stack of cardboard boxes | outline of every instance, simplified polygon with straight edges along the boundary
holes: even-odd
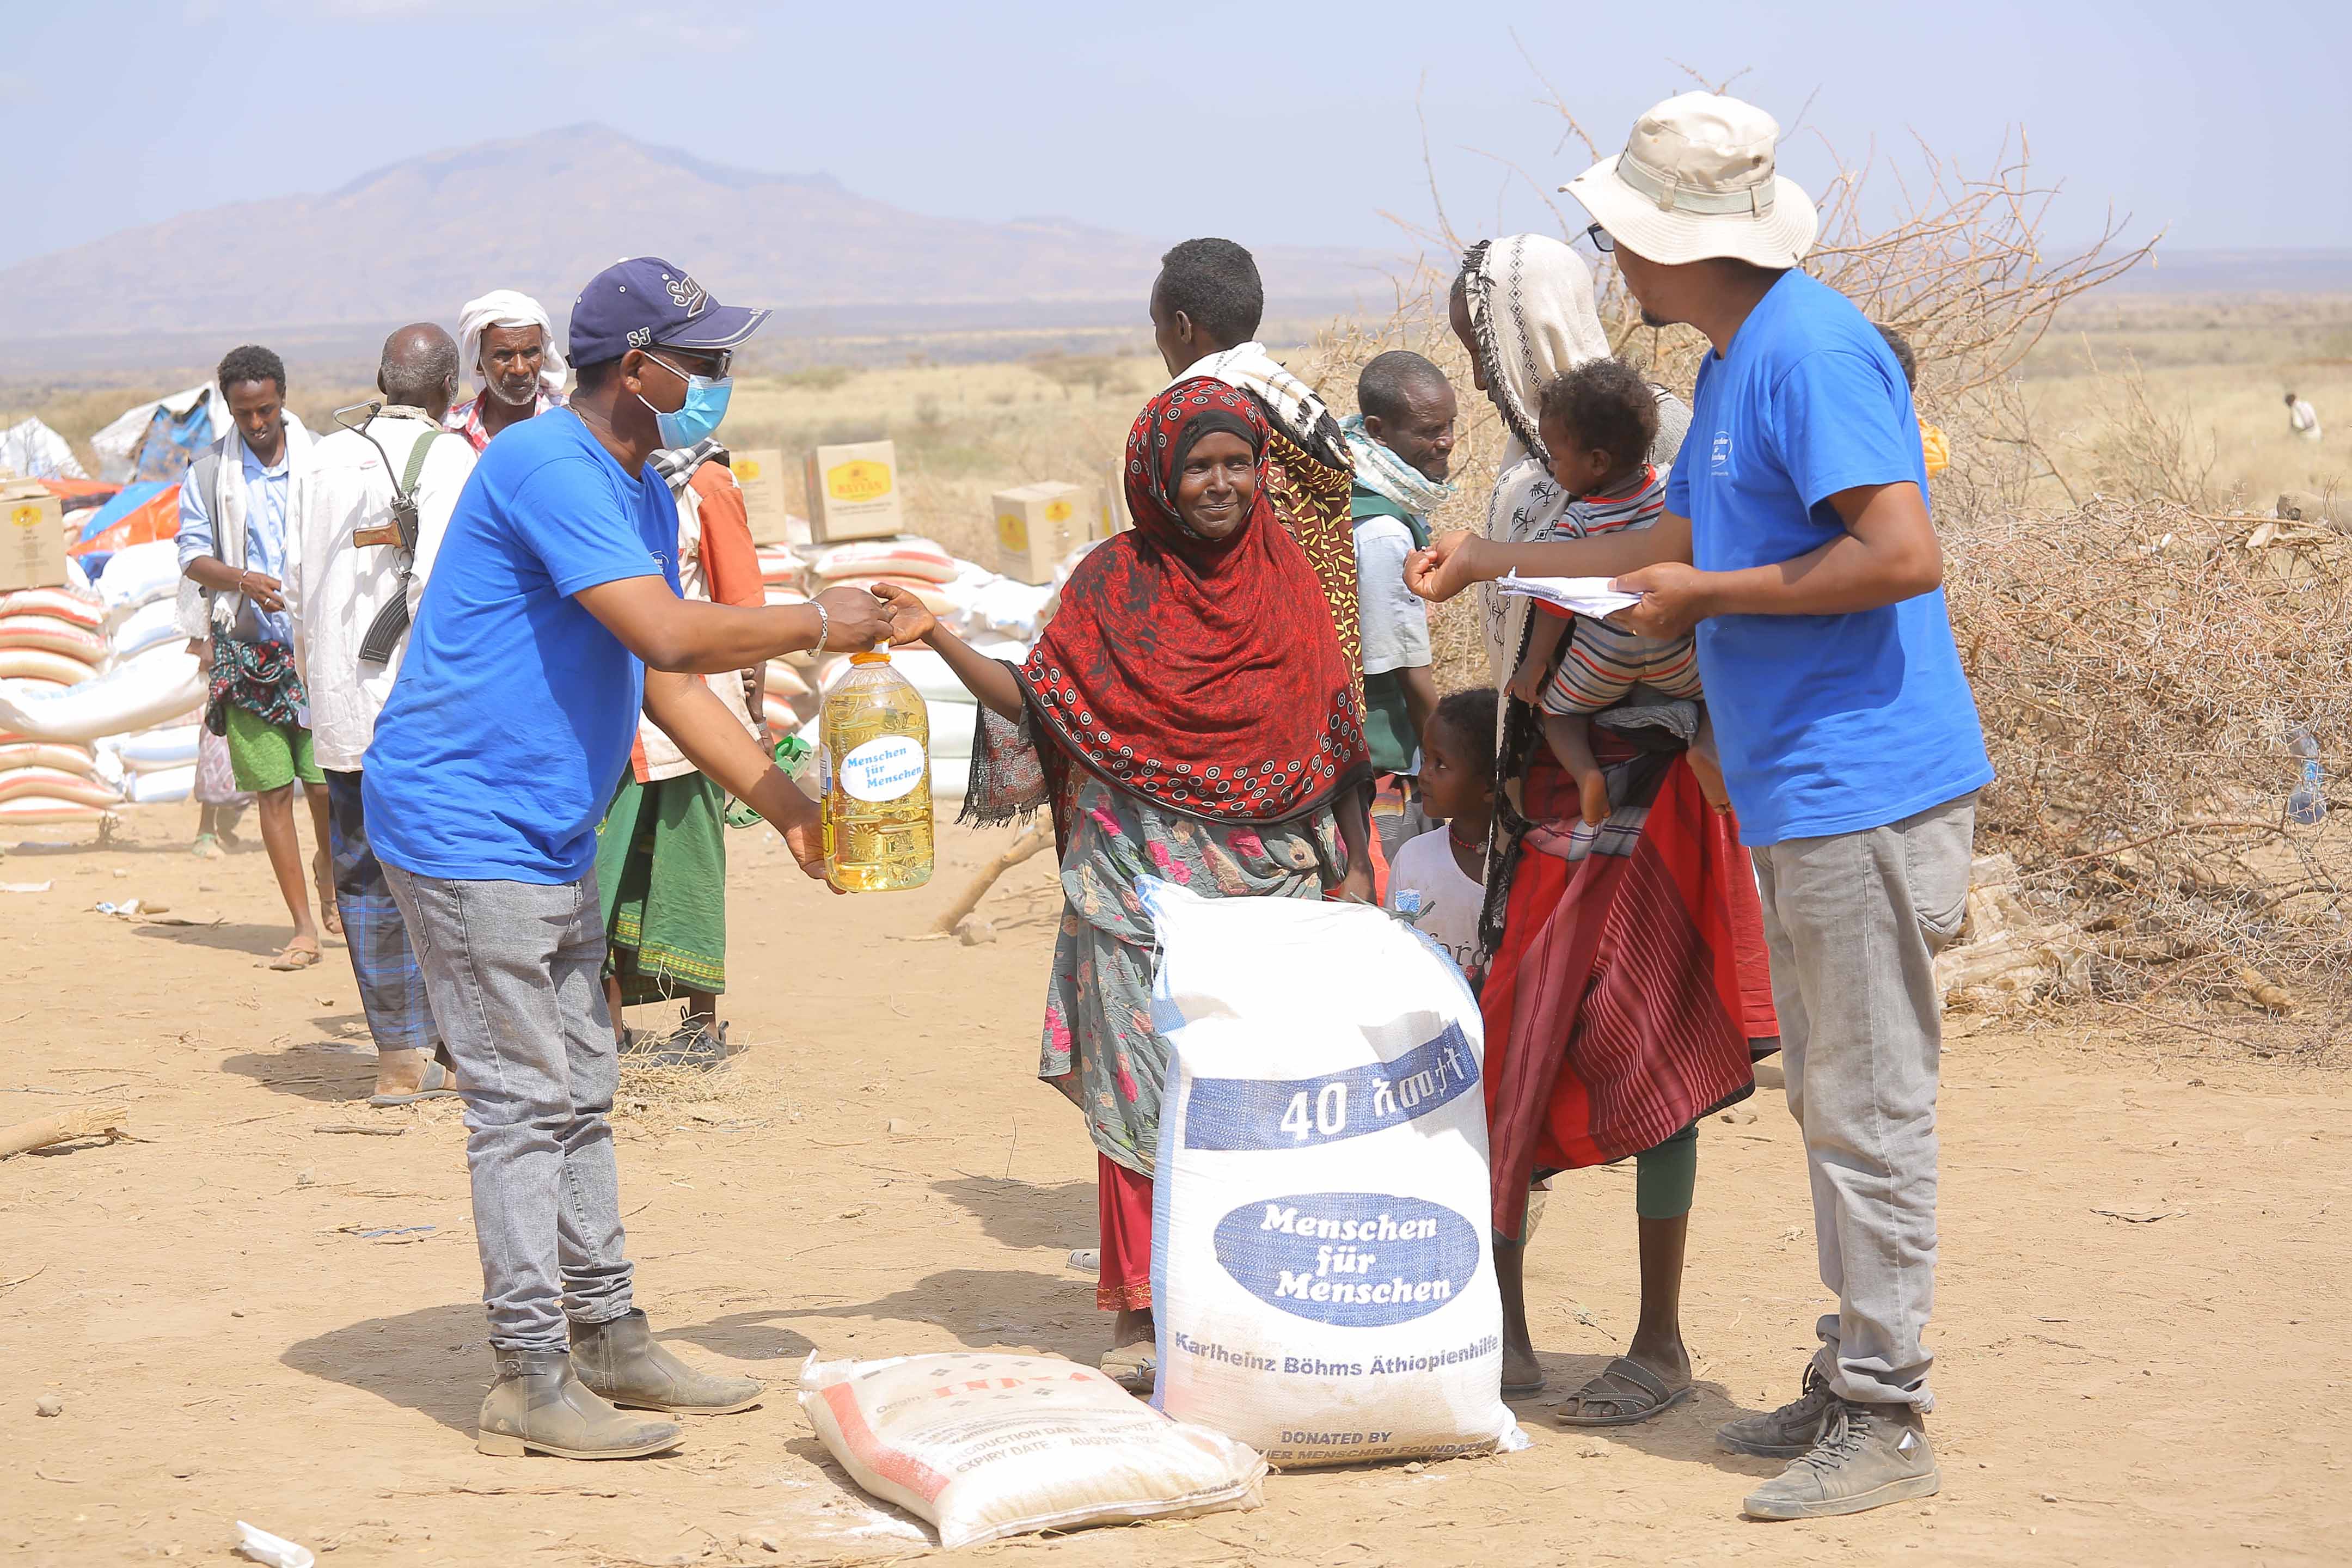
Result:
[[[901,535],[906,527],[894,442],[883,440],[817,447],[806,456],[804,467],[808,514],[804,534],[789,514],[783,479],[783,454],[777,448],[752,448],[732,454],[733,471],[743,490],[754,542],[820,545]],[[1052,583],[1057,566],[1075,548],[1128,529],[1120,461],[1108,464],[1101,488],[1055,481],[1019,486],[996,492],[991,503],[998,548],[995,568],[1003,575],[1034,585]]]

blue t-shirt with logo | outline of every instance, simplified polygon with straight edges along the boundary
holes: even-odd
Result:
[[[484,450],[451,515],[392,692],[363,762],[364,801],[369,837],[381,859],[414,873],[443,879],[564,883],[586,875],[593,862],[596,829],[630,757],[641,710],[644,669],[638,658],[571,595],[605,582],[658,574],[677,591],[678,515],[667,487],[650,468],[632,478],[568,409],[551,409],[505,431]]]
[[[1886,607],[1839,616],[1718,616],[1698,623],[1696,650],[1727,786],[1748,845],[1864,830],[1896,821],[1983,787],[1993,775],[1940,589]],[[1737,331],[1727,354],[1704,359],[1695,386],[1692,424],[1667,487],[1666,510],[1691,519],[1695,565],[1716,573],[1778,563],[1807,553],[1844,532],[1828,497],[1856,486],[1912,481],[1927,495],[1924,455],[1910,393],[1899,365],[1875,329],[1845,297],[1800,270],[1785,272]]]

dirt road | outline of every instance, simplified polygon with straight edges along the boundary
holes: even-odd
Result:
[[[15,1045],[0,1072],[0,1121],[26,1121],[82,1097],[128,1102],[140,1142],[16,1157],[0,1172],[0,1556],[81,1568],[159,1558],[225,1563],[236,1518],[311,1545],[328,1564],[861,1563],[924,1552],[921,1529],[865,1500],[822,1456],[791,1392],[803,1357],[1013,1346],[1093,1358],[1106,1329],[1066,1254],[1093,1241],[1093,1157],[1074,1112],[1030,1077],[1055,894],[1046,858],[1021,867],[990,902],[997,943],[909,942],[992,843],[949,829],[940,879],[921,893],[829,900],[755,833],[734,835],[730,1017],[751,1050],[720,1099],[622,1107],[622,1180],[642,1305],[683,1353],[769,1378],[772,1397],[751,1413],[698,1421],[674,1457],[597,1466],[477,1456],[471,1421],[488,1372],[458,1119],[450,1104],[377,1113],[358,1103],[372,1073],[344,952],[298,975],[256,967],[284,934],[262,857],[202,863],[184,855],[194,809],[144,812],[121,847],[8,855],[0,880],[54,883],[47,893],[0,893],[11,955],[0,1000]],[[1738,1500],[1772,1466],[1713,1451],[1717,1422],[1790,1396],[1821,1303],[1799,1146],[1777,1093],[1706,1126],[1685,1313],[1704,1397],[1654,1425],[1593,1436],[1552,1426],[1549,1404],[1603,1363],[1633,1324],[1631,1169],[1563,1177],[1529,1260],[1529,1294],[1553,1393],[1518,1406],[1535,1447],[1511,1458],[1274,1478],[1261,1511],[984,1549],[1066,1563],[2342,1563],[2352,1516],[2342,1304],[2352,1289],[2345,1173],[2352,1141],[2352,1080],[2341,1071],[2249,1063],[2186,1031],[2128,1037],[2074,1027],[1955,1038],[1947,1056],[1936,1441],[1946,1487],[1932,1502],[1807,1526],[1742,1522]],[[226,918],[212,927],[142,926],[90,909],[133,894]]]

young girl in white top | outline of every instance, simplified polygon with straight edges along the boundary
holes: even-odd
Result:
[[[1493,784],[1496,691],[1489,687],[1453,693],[1443,699],[1427,721],[1422,739],[1422,788],[1424,811],[1445,825],[1400,846],[1391,862],[1387,908],[1413,918],[1416,928],[1449,952],[1466,974],[1477,959],[1487,841],[1494,813]]]

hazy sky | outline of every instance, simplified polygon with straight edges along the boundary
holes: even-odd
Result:
[[[1517,162],[1548,190],[1585,165],[1528,60],[1532,59],[1608,152],[1647,104],[1690,85],[1677,60],[1716,80],[1748,67],[1734,91],[1818,131],[1852,158],[1871,151],[1916,174],[1917,136],[1965,170],[1984,166],[2021,124],[2041,174],[2067,186],[2053,231],[2061,241],[2096,230],[2108,204],[2179,247],[2352,247],[2352,4],[1977,0],[1966,5],[1616,4],[1582,0],[1525,8],[1448,4],[930,5],[606,4],[602,0],[3,0],[9,47],[0,57],[0,136],[11,152],[0,264],[224,201],[321,191],[408,154],[592,120],[717,161],[769,171],[828,171],[854,190],[919,212],[988,219],[1049,214],[1157,237],[1215,231],[1245,241],[1390,246],[1398,237],[1381,212],[1430,216],[1415,93],[1456,226],[1480,232],[1550,226],[1534,189],[1496,159]],[[1831,165],[1818,140],[1799,136],[1784,149],[1784,171],[1817,188]]]

